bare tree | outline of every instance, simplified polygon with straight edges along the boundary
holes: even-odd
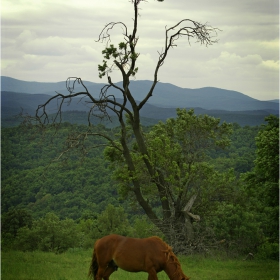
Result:
[[[193,194],[184,205],[177,206],[176,211],[184,214],[175,218],[174,212],[175,207],[167,193],[169,189],[169,184],[164,173],[152,163],[147,142],[140,123],[140,111],[152,95],[158,81],[158,74],[165,61],[170,50],[175,47],[178,40],[185,38],[189,45],[191,40],[207,46],[217,42],[216,37],[218,29],[189,19],[183,19],[174,25],[165,29],[165,41],[162,51],[158,52],[158,58],[152,79],[152,85],[143,99],[137,102],[130,89],[130,80],[138,73],[137,62],[139,55],[137,51],[137,45],[139,38],[137,34],[138,29],[139,7],[144,0],[131,0],[134,10],[133,28],[130,32],[124,22],[109,22],[102,30],[97,41],[107,44],[102,53],[104,57],[102,64],[98,65],[99,74],[100,78],[106,77],[108,83],[101,89],[99,98],[93,97],[80,77],[71,77],[66,80],[67,94],[58,93],[43,104],[39,106],[36,112],[37,119],[44,125],[50,123],[47,107],[52,100],[58,100],[58,109],[54,121],[61,122],[62,105],[67,102],[71,102],[74,97],[84,98],[89,107],[88,118],[89,125],[92,116],[97,116],[103,118],[110,118],[111,111],[117,116],[120,126],[120,135],[118,141],[100,133],[86,132],[69,139],[69,147],[80,145],[84,139],[90,135],[101,136],[108,140],[108,146],[117,151],[123,158],[130,177],[131,189],[138,203],[152,222],[165,233],[171,244],[175,245],[176,228],[180,228],[181,233],[182,224],[186,233],[181,236],[185,241],[193,239],[193,232],[191,221],[200,219],[198,215],[190,212],[198,194]],[[132,133],[137,143],[137,149],[141,157],[143,167],[150,181],[155,185],[162,210],[162,218],[157,215],[148,199],[143,195],[141,179],[134,176],[137,171],[137,167],[132,154],[128,134]],[[117,47],[112,44],[111,31],[117,27],[122,27],[123,41],[118,43]],[[122,79],[122,86],[117,85],[110,76],[111,71],[120,71]],[[121,101],[111,94],[111,89],[118,90],[122,95]],[[74,92],[76,84],[82,85],[83,91]],[[181,197],[184,191],[182,190]]]

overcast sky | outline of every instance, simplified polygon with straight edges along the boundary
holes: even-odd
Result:
[[[207,48],[193,42],[189,45],[185,39],[178,41],[178,46],[170,51],[168,58],[159,73],[159,81],[166,83],[171,83],[180,87],[189,88],[198,88],[210,86],[239,91],[254,98],[261,100],[279,99],[279,0],[236,0],[232,1],[218,0],[197,0],[193,1],[181,0],[166,0],[162,2],[149,0],[141,4],[138,33],[139,72],[136,77],[137,80],[151,80],[158,57],[158,52],[163,48],[165,27],[171,27],[182,19],[187,18],[203,23],[207,23],[222,30],[218,35],[219,42]],[[63,81],[70,76],[76,76],[88,81],[97,82],[106,82],[105,78],[99,80],[97,67],[102,61],[101,52],[105,45],[96,42],[99,34],[104,25],[112,21],[122,21],[131,27],[133,15],[133,7],[130,0],[1,0],[2,18],[2,30],[1,75],[28,81],[53,82]],[[115,45],[121,41],[116,37]],[[115,82],[119,76],[113,76]]]

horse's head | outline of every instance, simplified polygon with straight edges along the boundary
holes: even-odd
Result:
[[[190,278],[184,275],[184,277],[179,280],[189,280]]]

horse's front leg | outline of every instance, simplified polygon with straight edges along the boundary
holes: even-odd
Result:
[[[149,277],[148,275],[148,280],[158,280],[157,274],[156,270],[152,269],[148,271]]]
[[[103,279],[108,280],[104,278],[104,275],[106,268],[100,267],[99,265],[98,270],[94,279],[95,280],[101,280]]]
[[[115,271],[115,268],[110,266],[108,266],[105,268],[99,267],[96,275],[96,279],[94,280],[100,280],[104,279],[105,280],[109,280],[110,275]]]
[[[103,279],[105,280],[109,280],[110,275],[115,271],[117,270],[113,267],[108,266],[106,269],[105,273],[104,271]]]

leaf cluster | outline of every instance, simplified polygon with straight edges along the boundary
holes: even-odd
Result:
[[[113,65],[117,63],[117,64],[122,66],[124,68],[130,65],[130,61],[133,60],[135,61],[139,55],[134,52],[129,51],[128,48],[128,43],[126,42],[120,42],[117,49],[113,44],[110,44],[110,46],[105,48],[102,52],[104,59],[102,64],[98,65],[99,77],[100,78],[104,77],[107,73],[111,72],[113,68],[113,66],[108,66],[108,61],[113,58]],[[131,72],[132,76],[135,76],[138,71],[138,67],[137,67]]]

